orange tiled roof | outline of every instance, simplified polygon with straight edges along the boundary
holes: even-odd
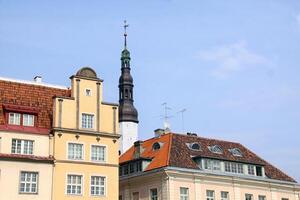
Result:
[[[145,171],[149,171],[151,170],[169,166],[183,168],[195,169],[199,169],[198,164],[192,159],[195,157],[200,157],[213,158],[217,159],[262,165],[265,167],[266,176],[272,179],[295,182],[295,180],[287,175],[283,172],[258,156],[254,153],[242,145],[238,143],[220,140],[204,138],[202,137],[171,133],[163,135],[146,140],[142,144],[143,151],[139,157],[146,159],[152,159]],[[120,164],[124,164],[132,160],[135,160],[134,155],[134,145],[130,149],[120,156],[119,161]],[[214,145],[219,145],[223,150],[222,154],[213,153],[207,148]],[[201,151],[195,151],[190,149],[187,145],[189,143],[193,143],[195,142],[201,145]],[[233,148],[239,148],[244,156],[241,157],[233,156],[229,149]],[[152,149],[152,145],[157,142],[162,144],[160,149],[155,151]]]

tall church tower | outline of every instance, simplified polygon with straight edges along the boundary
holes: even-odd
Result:
[[[127,36],[126,29],[128,26],[125,20],[124,30],[125,28],[124,37],[124,49],[121,54],[121,75],[119,79],[119,122],[121,138],[120,143],[120,153],[123,153],[129,149],[134,143],[137,139],[138,135],[138,113],[133,103],[134,102],[133,97],[133,79],[130,73],[131,68],[130,67],[130,53],[127,49]]]

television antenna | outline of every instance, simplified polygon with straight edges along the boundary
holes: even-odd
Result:
[[[184,113],[188,110],[185,108],[177,112],[177,114],[181,114],[182,126],[182,131],[184,134],[185,130],[185,128],[184,124],[185,126],[184,121]]]

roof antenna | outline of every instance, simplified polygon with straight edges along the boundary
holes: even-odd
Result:
[[[170,131],[170,126],[169,119],[173,117],[174,116],[171,116],[167,113],[169,112],[167,111],[172,109],[166,105],[168,104],[165,102],[163,103],[162,104],[162,105],[164,109],[164,115],[163,117],[164,121],[163,125],[165,130],[169,129]]]
[[[177,112],[177,114],[181,113],[182,125],[182,132],[185,133],[184,119],[184,112],[188,111],[187,110],[186,108],[183,109]]]

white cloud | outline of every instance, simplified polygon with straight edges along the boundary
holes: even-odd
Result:
[[[204,51],[200,51],[198,55],[200,59],[216,63],[217,65],[212,71],[212,75],[218,78],[226,78],[233,73],[240,71],[247,68],[259,65],[269,63],[269,61],[264,57],[255,53],[250,51],[247,47],[246,41],[240,41],[233,44],[226,45],[217,47],[209,50]]]

